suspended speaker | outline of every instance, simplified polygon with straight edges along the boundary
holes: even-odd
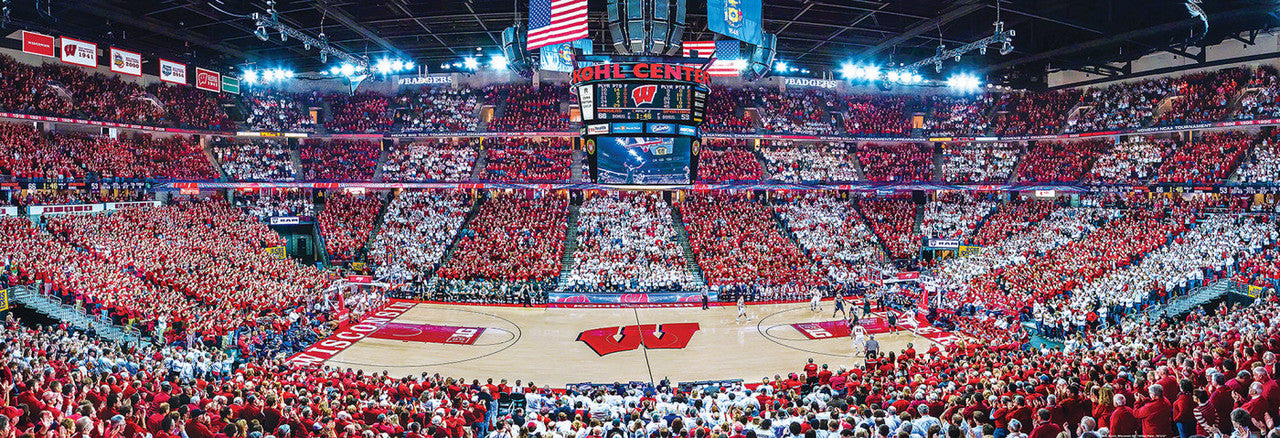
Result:
[[[501,47],[503,55],[507,58],[509,69],[523,77],[532,77],[533,72],[537,67],[539,60],[533,58],[527,48],[527,28],[521,23],[505,29],[502,33],[502,43]]]

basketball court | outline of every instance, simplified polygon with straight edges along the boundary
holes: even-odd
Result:
[[[735,322],[736,306],[715,306],[706,311],[696,307],[660,308],[526,308],[503,306],[476,306],[394,301],[356,325],[349,326],[290,359],[295,363],[322,363],[330,367],[349,368],[400,376],[428,373],[467,379],[486,377],[561,387],[570,383],[655,382],[665,378],[675,382],[740,379],[750,382],[798,371],[809,357],[834,369],[861,363],[842,316],[832,317],[832,302],[824,302],[823,312],[811,313],[808,303],[754,305],[747,308],[751,321]],[[885,314],[873,311],[871,317],[862,319],[884,351],[898,351],[911,342],[922,353],[934,342],[949,343],[956,337],[928,326],[891,332],[875,333],[889,328],[876,318]]]

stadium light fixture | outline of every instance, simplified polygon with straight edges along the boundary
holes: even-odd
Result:
[[[475,57],[467,56],[463,62],[463,66],[468,70],[475,70],[479,65],[479,61]]]
[[[252,85],[256,83],[258,79],[257,73],[253,70],[243,70],[243,79],[246,85]]]
[[[790,71],[790,68],[787,62],[781,61],[776,61],[774,67],[775,71],[778,73],[786,73]]]
[[[493,70],[502,71],[507,69],[509,64],[508,59],[503,55],[499,54],[491,55],[489,65]]]
[[[947,86],[955,90],[968,92],[980,89],[982,85],[980,80],[975,76],[968,74],[961,73],[952,76],[947,79]]]

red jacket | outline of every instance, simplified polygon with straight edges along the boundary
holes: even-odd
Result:
[[[1119,436],[1136,435],[1139,430],[1139,424],[1132,409],[1127,406],[1119,406],[1112,412],[1109,424],[1110,436]]]
[[[1162,397],[1152,400],[1146,401],[1137,411],[1135,415],[1141,422],[1144,435],[1157,437],[1161,436],[1166,437],[1172,437],[1177,436],[1172,426],[1172,409],[1168,401]]]

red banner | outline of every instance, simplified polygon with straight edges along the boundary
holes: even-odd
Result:
[[[196,87],[203,90],[215,92],[221,92],[221,82],[220,73],[197,67],[196,70]]]
[[[366,275],[348,275],[346,278],[348,282],[355,283],[364,284],[368,284],[373,282],[372,276]]]
[[[53,58],[56,56],[55,50],[56,44],[53,36],[26,31],[22,31],[23,51],[26,53]]]

